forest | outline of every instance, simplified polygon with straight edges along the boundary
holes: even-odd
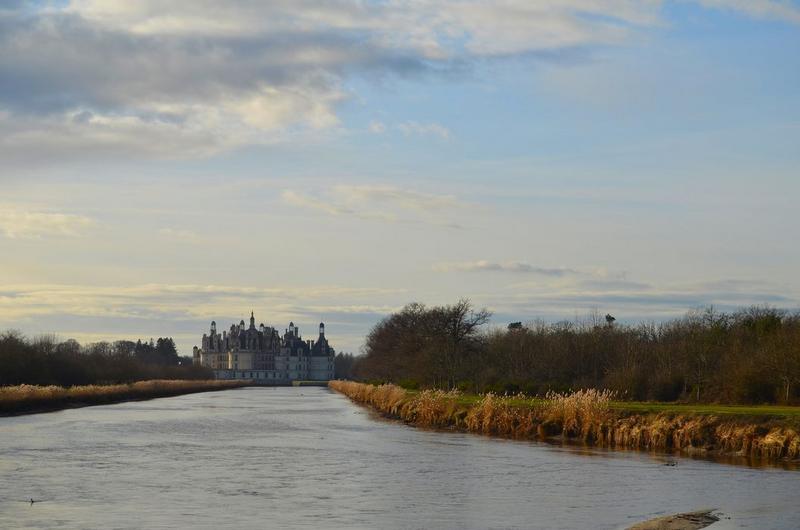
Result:
[[[213,374],[210,370],[192,365],[190,357],[178,357],[173,338],[159,338],[155,341],[132,341],[100,342],[83,345],[72,339],[60,342],[50,335],[29,339],[16,332],[10,331],[0,335],[0,386],[24,384],[70,386],[76,385],[117,384],[153,379],[213,379]]]
[[[512,323],[503,329],[489,328],[490,311],[475,308],[468,299],[451,305],[430,307],[414,302],[376,324],[367,337],[363,355],[351,360],[347,375],[361,381],[392,382],[408,388],[455,388],[470,392],[523,393],[534,395],[589,388],[613,390],[618,399],[720,403],[800,403],[800,314],[769,307],[750,307],[727,313],[708,308],[688,312],[685,316],[658,323],[620,324],[610,315],[593,315],[579,321]]]

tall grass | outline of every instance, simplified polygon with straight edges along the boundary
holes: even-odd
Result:
[[[585,440],[595,437],[602,431],[602,427],[610,418],[610,404],[614,396],[613,391],[605,390],[588,389],[567,393],[549,392],[546,397],[544,409],[546,421],[561,425],[562,434],[573,436],[579,436]]]
[[[201,380],[148,380],[128,384],[108,385],[90,385],[69,387],[29,385],[6,386],[0,387],[0,413],[15,413],[36,410],[52,410],[72,406],[110,403],[131,400],[145,399],[170,396],[197,392],[228,389],[247,385],[246,381]]]
[[[613,392],[590,389],[567,393],[549,393],[542,401],[515,396],[504,396],[488,393],[476,400],[467,398],[456,391],[427,390],[411,392],[390,384],[376,386],[346,381],[330,381],[329,386],[357,402],[368,405],[385,415],[420,426],[458,429],[470,432],[514,438],[539,439],[569,439],[600,446],[653,450],[677,450],[689,453],[737,455],[769,460],[800,458],[800,435],[796,424],[787,419],[777,419],[770,416],[737,418],[726,415],[694,414],[661,412],[638,414],[612,407]]]
[[[420,391],[416,394],[408,405],[409,413],[416,424],[429,427],[443,427],[449,425],[451,418],[457,417],[456,410],[460,393],[458,390],[445,391],[428,389]]]

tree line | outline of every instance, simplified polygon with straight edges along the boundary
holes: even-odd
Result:
[[[192,365],[191,357],[179,357],[172,338],[159,338],[155,341],[134,341],[99,342],[83,345],[72,339],[60,342],[50,335],[29,339],[16,332],[10,331],[0,335],[0,386],[26,384],[66,386],[96,384],[117,384],[150,379],[213,379],[213,373],[208,369]]]
[[[348,375],[360,380],[393,382],[410,387],[458,388],[468,391],[523,392],[534,395],[583,388],[609,388],[622,398],[635,400],[684,401],[741,403],[800,403],[800,314],[767,307],[752,307],[729,313],[708,309],[691,311],[682,317],[660,323],[618,324],[612,316],[592,315],[580,321],[513,323],[505,329],[486,329],[491,314],[485,309],[475,309],[467,299],[452,305],[428,307],[414,302],[376,324],[367,337],[362,356],[353,359]]]

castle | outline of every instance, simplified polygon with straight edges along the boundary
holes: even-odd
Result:
[[[248,328],[242,319],[239,325],[231,325],[229,331],[217,332],[216,322],[212,320],[209,333],[202,336],[202,348],[193,347],[193,363],[213,369],[216,379],[249,379],[264,384],[288,384],[295,380],[325,381],[333,379],[335,352],[325,337],[324,323],[319,324],[319,335],[316,341],[302,339],[298,328],[292,322],[282,335],[277,329],[260,324],[257,328],[252,311]]]

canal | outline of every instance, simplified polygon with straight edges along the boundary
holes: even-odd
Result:
[[[403,528],[547,528],[619,528],[660,515],[716,507],[725,517],[710,528],[800,528],[800,472],[777,468],[752,468],[676,457],[677,465],[667,467],[665,458],[644,453],[596,450],[496,439],[459,433],[425,431],[382,419],[325,388],[278,388],[256,387],[0,419],[0,528],[203,528]]]

